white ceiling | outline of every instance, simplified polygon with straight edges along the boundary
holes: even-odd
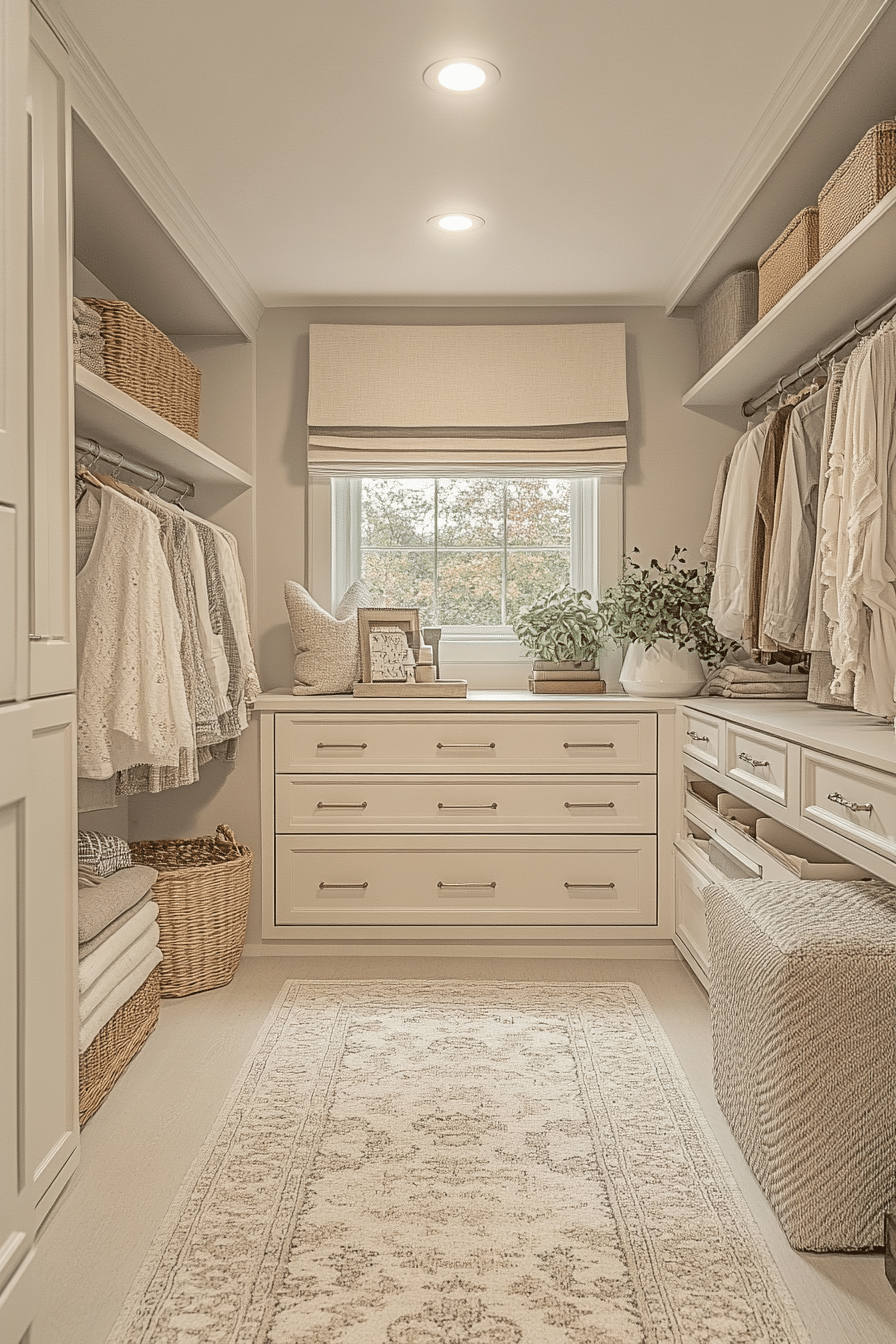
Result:
[[[756,140],[819,32],[850,0],[497,0],[153,0],[63,0],[66,13],[224,247],[265,304],[454,302],[661,303],[674,273],[737,161]],[[424,86],[421,73],[430,62],[456,55],[482,56],[499,66],[503,78],[481,94],[453,98]],[[458,209],[483,215],[487,226],[468,235],[443,236],[426,226],[428,216]]]

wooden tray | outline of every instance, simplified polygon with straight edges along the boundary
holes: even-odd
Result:
[[[433,683],[414,683],[386,682],[376,683],[358,682],[353,685],[353,695],[360,698],[467,698],[467,680],[440,680]]]

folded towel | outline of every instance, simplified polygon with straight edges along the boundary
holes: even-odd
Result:
[[[125,869],[103,880],[99,886],[79,891],[79,943],[87,942],[105,929],[124,912],[130,909],[145,896],[157,879],[158,871],[142,864],[129,869]]]
[[[146,901],[132,914],[102,943],[87,955],[79,958],[78,982],[80,995],[84,995],[110,966],[158,920],[159,907],[154,901]],[[156,942],[158,939],[158,930],[156,930]]]
[[[92,954],[113,936],[122,927],[152,900],[153,893],[151,889],[132,906],[91,939],[79,944],[78,953],[79,963]]]
[[[726,687],[700,691],[700,696],[713,696],[738,699],[755,699],[806,700],[808,695],[808,686],[790,688],[782,687],[777,683],[770,685],[757,685],[753,687]]]
[[[112,990],[86,1021],[81,1022],[79,1033],[79,1053],[84,1054],[99,1032],[122,1006],[140,989],[154,969],[162,961],[162,953],[156,946],[149,955],[122,981]]]
[[[158,946],[159,930],[157,919],[135,940],[102,972],[88,989],[79,996],[79,1020],[83,1024],[107,996]]]
[[[77,872],[79,889],[94,887],[101,885],[104,880],[91,871],[80,866],[78,866]]]

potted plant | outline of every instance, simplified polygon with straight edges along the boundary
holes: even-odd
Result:
[[[552,669],[584,671],[593,669],[606,642],[603,624],[588,592],[567,588],[540,596],[527,607],[520,610],[511,624],[523,648],[532,655],[539,667],[544,664]]]
[[[707,613],[713,577],[705,564],[690,569],[685,561],[685,549],[676,546],[669,562],[663,566],[655,559],[643,566],[631,556],[624,557],[622,578],[601,599],[600,614],[608,634],[619,644],[629,641],[619,679],[628,694],[656,696],[688,696],[700,690],[706,679],[705,666],[711,668],[719,664],[732,645],[717,633]]]

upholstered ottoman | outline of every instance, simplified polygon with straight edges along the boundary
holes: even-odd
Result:
[[[860,1250],[882,1245],[884,1210],[896,1200],[896,890],[880,882],[767,882],[738,880],[710,886],[704,891],[711,966],[710,1002],[716,1095],[732,1130],[793,1246],[806,1250]]]

